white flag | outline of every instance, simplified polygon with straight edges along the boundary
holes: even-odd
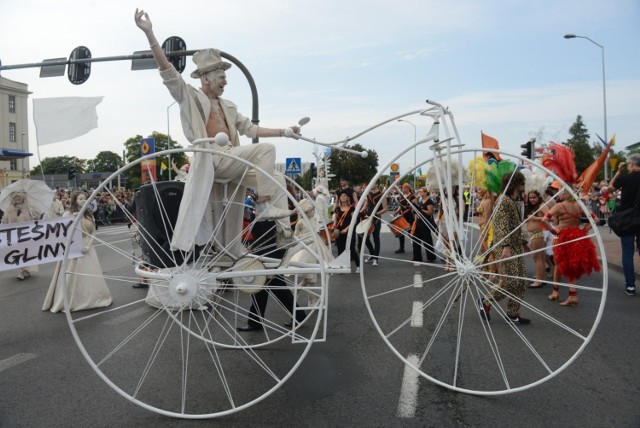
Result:
[[[55,98],[47,98],[33,99],[33,117],[36,128],[37,142],[39,146],[69,140],[81,136],[98,127],[98,119],[96,107],[102,101],[104,97],[59,97]]]

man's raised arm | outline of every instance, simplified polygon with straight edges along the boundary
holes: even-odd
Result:
[[[137,26],[144,32],[147,37],[151,51],[160,71],[164,71],[169,69],[171,65],[153,33],[152,24],[147,13],[141,10],[136,9],[134,17]]]

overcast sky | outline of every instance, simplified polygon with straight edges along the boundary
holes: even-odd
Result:
[[[3,65],[38,62],[46,58],[67,57],[76,46],[87,46],[95,57],[125,55],[148,48],[146,39],[133,20],[136,6],[148,11],[160,42],[170,36],[182,36],[189,49],[215,47],[238,58],[248,67],[256,82],[260,99],[260,121],[266,127],[287,127],[306,115],[313,119],[304,129],[304,134],[322,141],[333,141],[356,133],[384,119],[424,107],[425,99],[432,99],[451,107],[463,142],[470,147],[480,147],[480,130],[498,139],[502,149],[520,154],[520,145],[542,130],[545,140],[566,141],[570,125],[581,115],[594,141],[604,134],[601,48],[584,39],[564,40],[566,32],[586,36],[605,47],[608,135],[616,134],[617,150],[640,141],[640,1],[636,0],[489,0],[452,1],[412,0],[381,1],[287,0],[150,1],[136,4],[129,1],[20,0],[0,2],[0,59]],[[33,98],[76,96],[105,96],[98,108],[99,127],[74,140],[40,147],[41,157],[68,155],[89,159],[105,150],[122,153],[124,141],[138,134],[146,136],[155,130],[166,134],[168,125],[172,137],[186,146],[176,105],[166,110],[173,103],[156,70],[131,71],[129,61],[93,63],[90,79],[82,85],[73,85],[64,77],[39,79],[39,69],[4,70],[1,76],[28,84]],[[393,123],[358,142],[378,152],[382,164],[405,144],[413,141],[414,129],[408,123]],[[235,102],[246,116],[251,116],[250,92],[244,76],[235,67],[227,72],[229,84],[224,96]],[[313,161],[313,146],[284,138],[276,141],[279,163],[287,157],[302,157],[303,162]],[[419,138],[431,126],[427,118],[412,117]],[[30,116],[29,137],[31,151],[36,154],[36,132]],[[194,68],[190,58],[183,77],[196,86],[200,84],[188,76]],[[401,166],[412,159],[401,159]]]

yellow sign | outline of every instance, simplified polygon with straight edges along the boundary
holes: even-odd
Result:
[[[392,164],[390,168],[391,170],[391,171],[395,172],[399,171],[399,165],[397,163],[393,163],[395,164]]]
[[[149,144],[145,141],[144,141],[141,146],[141,151],[143,155],[149,154],[150,148]]]
[[[610,159],[609,157],[610,168],[614,171],[618,162],[618,158],[616,157],[611,157]]]

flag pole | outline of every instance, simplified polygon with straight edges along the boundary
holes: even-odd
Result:
[[[41,157],[40,156],[39,145],[36,137],[36,143],[37,153],[39,164],[40,169],[43,182],[47,183],[46,182],[44,172],[42,165]]]

